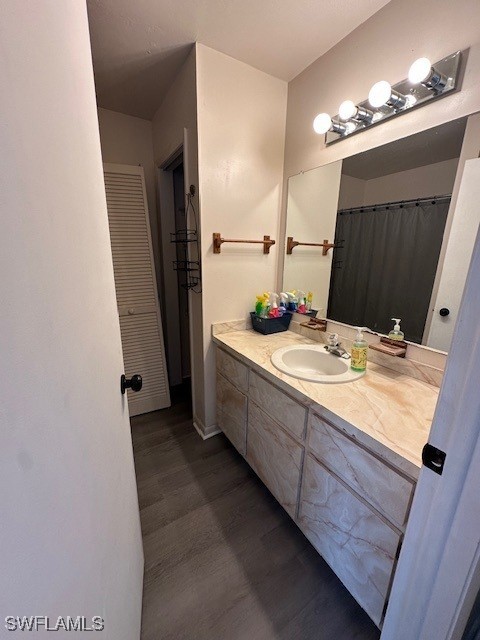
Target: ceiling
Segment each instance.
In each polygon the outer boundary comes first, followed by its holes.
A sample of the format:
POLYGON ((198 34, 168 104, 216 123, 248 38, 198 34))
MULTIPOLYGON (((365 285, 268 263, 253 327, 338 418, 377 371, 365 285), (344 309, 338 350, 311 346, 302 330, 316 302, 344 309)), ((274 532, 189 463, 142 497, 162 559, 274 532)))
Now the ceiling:
POLYGON ((357 178, 368 180, 398 172, 459 157, 466 125, 467 118, 461 118, 433 128, 345 159, 342 166, 342 173, 357 178))
POLYGON ((186 58, 194 42, 198 42, 231 56, 276 77, 289 81, 386 4, 389 0, 87 0, 97 95, 99 106, 135 116, 151 119, 161 103, 165 94, 186 58))

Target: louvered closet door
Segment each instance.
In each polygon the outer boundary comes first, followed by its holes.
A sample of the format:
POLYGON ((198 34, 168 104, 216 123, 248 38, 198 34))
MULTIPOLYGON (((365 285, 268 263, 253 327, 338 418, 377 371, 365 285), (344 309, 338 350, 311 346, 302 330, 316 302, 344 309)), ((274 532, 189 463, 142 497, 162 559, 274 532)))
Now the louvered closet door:
POLYGON ((142 391, 135 393, 128 389, 129 416, 141 414, 170 406, 170 400, 161 319, 155 273, 143 168, 129 165, 104 164, 104 173, 117 300, 120 322, 125 371, 127 379, 137 372, 143 377, 142 391))

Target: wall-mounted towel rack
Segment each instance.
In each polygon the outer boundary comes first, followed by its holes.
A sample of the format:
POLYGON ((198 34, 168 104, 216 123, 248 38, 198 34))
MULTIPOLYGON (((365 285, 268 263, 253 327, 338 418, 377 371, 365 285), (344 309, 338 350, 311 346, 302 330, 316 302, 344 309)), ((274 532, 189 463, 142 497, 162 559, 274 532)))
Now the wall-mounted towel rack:
POLYGON ((228 239, 222 238, 220 233, 213 233, 213 254, 221 254, 221 245, 224 243, 236 243, 263 244, 263 253, 269 255, 270 247, 275 244, 275 240, 270 239, 270 235, 264 235, 263 240, 254 240, 232 239, 228 239))
POLYGON ((293 237, 287 237, 287 245, 286 252, 288 255, 292 254, 293 249, 298 246, 306 246, 323 247, 322 255, 326 256, 330 248, 334 248, 335 244, 331 243, 326 239, 321 243, 312 243, 295 241, 293 237))

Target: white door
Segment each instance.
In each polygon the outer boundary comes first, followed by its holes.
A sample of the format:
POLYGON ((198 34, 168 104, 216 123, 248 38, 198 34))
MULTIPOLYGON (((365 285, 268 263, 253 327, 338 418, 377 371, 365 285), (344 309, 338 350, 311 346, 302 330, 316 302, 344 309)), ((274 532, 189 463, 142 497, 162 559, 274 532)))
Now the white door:
POLYGON ((430 347, 446 351, 450 349, 453 332, 458 315, 463 289, 471 258, 477 229, 480 223, 480 158, 466 161, 463 173, 449 237, 432 319, 431 327, 427 343, 430 347), (441 316, 439 312, 441 308, 449 309, 448 316, 441 316))
POLYGON ((447 454, 441 476, 423 466, 419 479, 393 585, 382 634, 382 640, 459 640, 480 585, 480 495, 479 488, 480 466, 480 294, 480 232, 478 234, 453 336, 452 345, 429 439, 430 444, 447 454))
MULTIPOLYGON (((96 635, 103 640, 138 640, 140 632, 143 566, 142 544, 127 401, 120 393, 120 376, 124 371, 105 198, 86 5, 76 0, 1 1, 0 6, 0 84, 3 93, 0 102, 0 357, 2 373, 0 388, 0 501, 2 508, 0 527, 0 637, 16 637, 6 630, 5 616, 27 616, 43 632, 46 616, 51 629, 71 616, 91 628, 93 615, 104 619, 104 631, 96 635)), ((61 631, 40 637, 65 638, 78 634, 61 631)))
POLYGON ((143 167, 117 164, 104 164, 104 174, 118 309, 119 314, 126 376, 130 378, 133 374, 140 374, 144 382, 140 392, 127 391, 131 416, 141 414, 170 406, 170 399, 162 327, 155 272, 143 167))

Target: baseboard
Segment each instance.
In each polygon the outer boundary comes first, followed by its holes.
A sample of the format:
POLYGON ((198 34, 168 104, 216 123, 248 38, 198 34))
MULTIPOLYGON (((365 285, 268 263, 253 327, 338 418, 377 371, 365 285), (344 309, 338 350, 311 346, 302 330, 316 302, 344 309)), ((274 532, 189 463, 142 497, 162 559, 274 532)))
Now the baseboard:
POLYGON ((216 424, 206 428, 196 415, 193 419, 193 425, 197 432, 203 440, 205 440, 221 433, 221 429, 218 428, 216 424))

